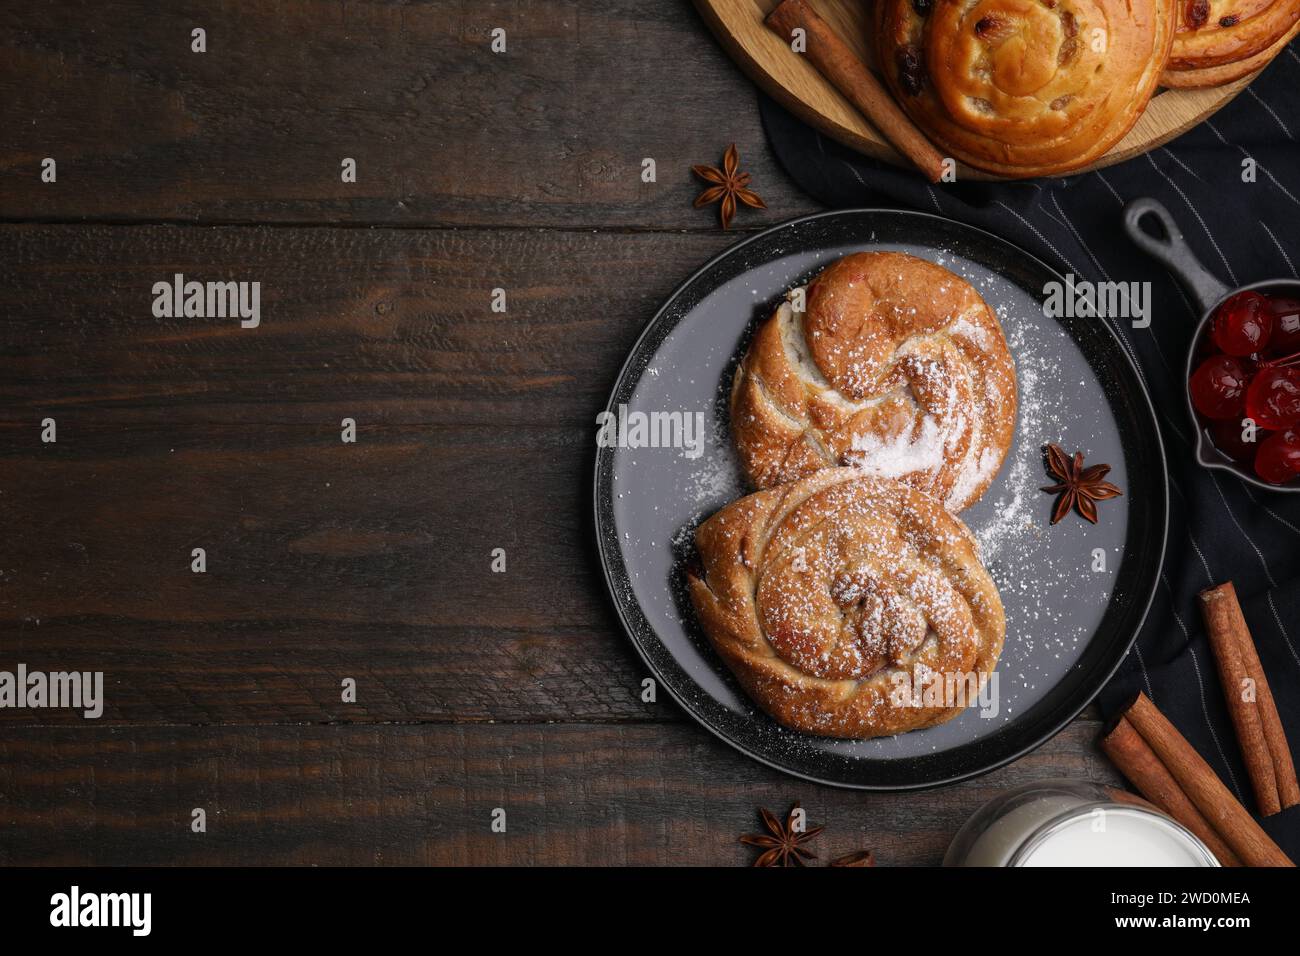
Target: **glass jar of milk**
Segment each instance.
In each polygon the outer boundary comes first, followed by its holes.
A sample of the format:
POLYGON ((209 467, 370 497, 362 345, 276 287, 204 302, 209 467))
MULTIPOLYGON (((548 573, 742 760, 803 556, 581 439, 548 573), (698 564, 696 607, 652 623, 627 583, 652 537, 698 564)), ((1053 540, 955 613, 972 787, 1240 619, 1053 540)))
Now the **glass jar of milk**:
POLYGON ((958 831, 944 859, 945 866, 1156 866, 1217 867, 1219 862, 1195 835, 1160 811, 1131 797, 1119 803, 1116 792, 1095 784, 1064 780, 1049 780, 1012 789, 987 803, 958 831))

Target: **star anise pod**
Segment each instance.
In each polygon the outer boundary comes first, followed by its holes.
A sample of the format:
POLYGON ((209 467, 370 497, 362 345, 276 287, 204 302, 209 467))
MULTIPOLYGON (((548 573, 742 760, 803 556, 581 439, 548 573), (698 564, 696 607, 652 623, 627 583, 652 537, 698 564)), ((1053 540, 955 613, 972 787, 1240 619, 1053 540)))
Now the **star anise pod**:
POLYGON ((739 172, 738 151, 734 143, 725 151, 722 169, 703 165, 692 165, 692 172, 706 181, 714 184, 698 195, 693 204, 695 208, 721 201, 720 214, 722 228, 727 230, 737 209, 737 200, 753 208, 766 208, 765 202, 754 192, 748 188, 751 178, 751 174, 739 172))
POLYGON ((825 829, 821 825, 802 832, 795 831, 795 824, 800 805, 796 802, 784 824, 768 810, 760 808, 759 812, 769 833, 742 835, 738 842, 765 849, 754 862, 754 867, 803 866, 806 859, 816 859, 816 855, 803 846, 825 829))
POLYGON ((855 867, 859 868, 875 866, 873 851, 863 850, 844 855, 830 862, 829 867, 855 867))
POLYGON ((1063 519, 1073 507, 1081 517, 1096 525, 1098 520, 1096 502, 1120 496, 1122 492, 1118 487, 1104 479, 1111 469, 1109 465, 1099 464, 1084 468, 1084 455, 1077 451, 1071 458, 1057 445, 1048 443, 1046 456, 1048 470, 1052 476, 1058 479, 1058 483, 1041 489, 1046 492, 1060 495, 1055 507, 1051 521, 1053 525, 1063 519))

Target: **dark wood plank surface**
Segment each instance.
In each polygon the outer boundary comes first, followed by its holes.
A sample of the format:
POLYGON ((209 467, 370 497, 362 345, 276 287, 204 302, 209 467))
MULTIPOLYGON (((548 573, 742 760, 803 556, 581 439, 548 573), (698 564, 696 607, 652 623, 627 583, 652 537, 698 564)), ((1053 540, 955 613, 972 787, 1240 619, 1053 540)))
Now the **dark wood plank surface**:
POLYGON ((753 88, 722 53, 687 0, 519 0, 418 2, 283 0, 212 4, 193 0, 62 0, 0 5, 0 84, 6 111, 0 130, 0 215, 9 218, 290 222, 708 229, 717 219, 689 205, 700 184, 688 173, 691 163, 720 163, 722 150, 734 139, 770 208, 744 214, 745 224, 776 223, 808 206, 764 148, 753 88), (58 183, 40 183, 42 158, 57 159, 58 183), (191 29, 206 29, 208 53, 191 52, 191 29), (341 161, 357 160, 357 182, 342 183, 341 161), (491 52, 491 30, 506 30, 506 53, 491 52), (644 158, 656 160, 657 182, 641 181, 644 158))
POLYGON ((641 702, 643 670, 608 606, 591 541, 589 495, 595 419, 628 348, 670 290, 737 237, 717 231, 715 210, 693 210, 690 163, 715 162, 733 139, 770 208, 738 220, 748 230, 814 211, 765 149, 753 91, 706 34, 689 2, 256 2, 226 4, 62 1, 0 8, 0 496, 0 668, 105 670, 105 716, 89 722, 68 711, 0 709, 0 863, 746 863, 735 836, 756 827, 755 806, 783 810, 797 798, 824 824, 824 857, 870 845, 885 864, 936 863, 958 825, 1002 787, 1051 776, 1115 780, 1094 747, 1095 715, 1087 714, 1039 751, 984 779, 919 795, 868 795, 805 784, 744 758, 689 721, 671 701, 641 702), (178 271, 190 278, 262 282, 262 323, 153 317, 151 286, 178 271), (39 182, 41 157, 58 158, 58 183, 39 182), (359 182, 339 182, 341 157, 359 160, 359 182), (489 53, 488 32, 505 26, 509 52, 489 53), (208 30, 208 54, 190 53, 191 27, 208 30), (487 814, 506 807, 508 834, 491 834, 487 814), (208 810, 208 833, 190 833, 189 810, 208 810), (207 573, 189 571, 191 548, 207 549, 207 573), (39 441, 44 417, 57 419, 58 443, 39 441), (491 573, 492 548, 507 549, 507 573, 491 573), (340 442, 342 418, 357 420, 357 443, 340 442), (658 182, 641 182, 642 158, 656 159, 658 182), (492 289, 506 289, 507 313, 490 310, 492 289), (357 702, 341 702, 342 679, 357 680, 357 702))
MULTIPOLYGON (((41 459, 40 451, 4 460, 10 516, 41 532, 10 537, 0 548, 7 583, 2 605, 8 646, 34 668, 69 660, 113 675, 107 718, 176 721, 275 719, 631 719, 648 713, 635 695, 642 674, 616 634, 585 532, 588 435, 580 432, 367 426, 358 445, 342 445, 335 426, 150 426, 71 430, 59 442, 73 453, 41 459), (339 680, 347 676, 360 683, 357 705, 340 705, 339 680), (192 547, 205 548, 208 571, 196 575, 190 568, 192 547), (506 550, 506 573, 491 571, 491 551, 506 550)), ((24 719, 19 711, 7 710, 0 721, 24 719)))
POLYGON ((76 422, 248 422, 308 424, 331 429, 346 415, 359 423, 516 426, 573 425, 595 434, 595 419, 632 344, 665 298, 688 275, 735 239, 719 232, 700 234, 516 230, 323 229, 252 227, 22 225, 0 232, 0 309, 4 313, 5 374, 0 377, 0 421, 37 423, 48 413, 76 422), (234 319, 154 318, 152 287, 179 272, 198 281, 261 281, 261 325, 247 330, 234 319), (492 311, 493 289, 504 289, 506 312, 492 311))
POLYGON ((8 729, 0 739, 0 865, 23 862, 121 864, 642 864, 741 865, 756 854, 735 842, 739 834, 761 830, 756 805, 783 813, 799 799, 812 823, 828 826, 815 848, 823 860, 866 847, 876 851, 881 865, 938 864, 954 832, 984 802, 1005 788, 1054 776, 1114 783, 1111 769, 1090 746, 1097 725, 1081 720, 1035 753, 991 775, 943 790, 907 796, 838 790, 792 781, 728 749, 694 725, 493 725, 184 727, 180 726, 8 729), (498 807, 506 810, 506 833, 490 831, 491 812, 498 807), (191 832, 192 809, 204 808, 208 832, 191 832))
MULTIPOLYGON (((222 720, 493 719, 585 720, 654 718, 661 708, 644 706, 637 696, 644 671, 622 639, 605 597, 588 532, 592 440, 590 429, 361 425, 357 444, 342 444, 337 421, 312 425, 82 424, 69 412, 56 445, 42 446, 32 425, 0 426, 6 512, 23 532, 0 541, 0 624, 7 648, 35 669, 58 669, 60 660, 111 675, 105 719, 190 723, 222 720), (358 681, 357 704, 340 703, 341 678, 358 681), (193 547, 206 549, 207 572, 190 571, 193 547), (506 549, 506 573, 491 571, 492 549, 506 549)), ((22 710, 0 710, 0 723, 29 720, 22 710)), ((71 711, 49 719, 80 720, 71 711)))

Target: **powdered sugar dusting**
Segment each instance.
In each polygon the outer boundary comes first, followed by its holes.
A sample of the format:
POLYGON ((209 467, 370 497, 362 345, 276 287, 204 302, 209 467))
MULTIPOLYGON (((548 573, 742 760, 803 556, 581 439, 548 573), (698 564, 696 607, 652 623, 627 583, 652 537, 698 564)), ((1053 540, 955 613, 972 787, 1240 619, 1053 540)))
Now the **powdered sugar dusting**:
POLYGON ((975 490, 991 478, 1001 463, 1001 457, 996 449, 984 449, 979 451, 978 457, 972 465, 968 462, 959 474, 957 482, 945 501, 946 506, 951 509, 958 503, 966 501, 975 490))
POLYGON ((987 349, 989 345, 989 338, 987 332, 982 328, 972 323, 963 316, 959 318, 951 327, 953 334, 968 339, 981 349, 987 349))
POLYGON ((900 433, 887 440, 871 434, 854 437, 851 452, 846 456, 848 463, 869 474, 896 479, 917 472, 937 471, 945 462, 948 436, 933 415, 925 415, 917 424, 917 434, 900 433))
MULTIPOLYGON (((795 245, 781 248, 781 238, 743 246, 731 268, 738 277, 714 286, 685 303, 680 324, 661 341, 647 361, 659 374, 641 374, 628 403, 646 409, 710 407, 715 428, 702 457, 690 461, 677 452, 616 450, 612 479, 615 535, 627 569, 627 580, 614 582, 616 594, 642 609, 655 638, 690 678, 672 689, 692 703, 743 714, 755 711, 703 639, 680 589, 699 522, 747 491, 727 431, 727 401, 733 367, 745 348, 744 329, 767 319, 785 291, 816 274, 829 261, 862 248, 896 248, 931 260, 968 280, 998 314, 1017 366, 1020 412, 1013 446, 986 494, 960 517, 976 536, 984 562, 998 586, 1007 614, 1007 639, 999 665, 1002 709, 994 719, 984 720, 971 710, 948 724, 913 733, 867 741, 813 739, 761 718, 745 723, 773 759, 815 750, 851 759, 908 757, 941 751, 987 736, 1035 705, 1075 667, 1117 586, 1130 498, 1115 499, 1097 527, 1073 517, 1051 528, 1051 498, 1037 489, 1049 481, 1041 463, 1042 444, 1052 440, 1114 466, 1113 478, 1128 492, 1127 475, 1116 423, 1079 347, 1055 321, 1044 317, 1030 293, 961 255, 917 247, 877 246, 866 228, 854 244, 794 252, 819 225, 796 225, 785 234, 795 245)), ((865 605, 859 628, 864 649, 874 653, 881 608, 865 605)), ((967 330, 958 324, 952 331, 957 342, 967 330)), ((976 458, 972 476, 988 463, 976 458)))
MULTIPOLYGON (((980 546, 981 555, 986 564, 1004 553, 1007 549, 1043 532, 1041 487, 1044 477, 1041 462, 1043 443, 1061 433, 1061 417, 1053 412, 1053 397, 1046 392, 1044 385, 1051 382, 1052 369, 1060 363, 1056 356, 1028 337, 1024 324, 1009 322, 1004 307, 998 310, 1011 350, 1017 361, 1019 400, 1016 434, 999 480, 985 496, 992 500, 991 517, 972 527, 980 546)), ((1058 334, 1063 341, 1064 333, 1058 330, 1058 334)))

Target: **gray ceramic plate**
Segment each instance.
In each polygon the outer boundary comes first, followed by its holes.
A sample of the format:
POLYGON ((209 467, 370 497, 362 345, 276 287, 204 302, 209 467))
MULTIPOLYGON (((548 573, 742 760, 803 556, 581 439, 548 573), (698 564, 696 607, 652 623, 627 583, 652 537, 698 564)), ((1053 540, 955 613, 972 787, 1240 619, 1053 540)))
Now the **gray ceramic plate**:
POLYGON ((1154 414, 1142 381, 1113 330, 1100 319, 1049 319, 1042 309, 1045 284, 1063 279, 1032 256, 988 233, 931 215, 890 210, 851 210, 801 218, 740 242, 703 267, 677 290, 648 325, 619 375, 608 411, 679 413, 681 422, 704 420, 703 441, 691 447, 600 447, 595 461, 596 538, 613 601, 632 640, 651 671, 692 716, 734 747, 777 768, 820 783, 871 789, 910 789, 952 782, 999 767, 1052 737, 1087 704, 1118 666, 1143 621, 1159 577, 1167 518, 1166 464, 1154 414), (868 249, 900 250, 934 261, 970 280, 1000 317, 1016 362, 1021 402, 1015 442, 998 477, 983 499, 961 515, 975 534, 1007 608, 1007 639, 998 667, 997 713, 973 707, 939 727, 871 740, 828 740, 781 728, 747 699, 700 632, 682 585, 696 525, 747 490, 728 437, 727 397, 733 372, 754 325, 768 316, 783 293, 841 255, 868 249), (1049 441, 1113 466, 1112 477, 1125 496, 1101 504, 1101 522, 1093 527, 1074 515, 1049 527, 1053 497, 1038 490, 1049 482, 1042 447, 1049 441))

